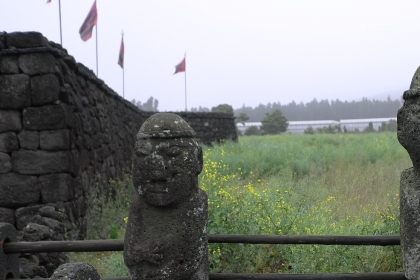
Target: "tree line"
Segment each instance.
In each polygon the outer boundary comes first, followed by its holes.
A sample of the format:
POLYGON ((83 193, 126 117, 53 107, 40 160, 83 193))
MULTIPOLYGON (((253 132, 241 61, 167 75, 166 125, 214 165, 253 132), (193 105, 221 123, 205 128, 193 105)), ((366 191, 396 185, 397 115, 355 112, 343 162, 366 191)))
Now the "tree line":
POLYGON ((324 100, 318 101, 315 99, 312 101, 305 104, 301 102, 298 104, 293 101, 287 105, 283 105, 279 102, 269 103, 266 105, 261 104, 253 108, 252 107, 243 105, 242 108, 235 109, 235 115, 238 116, 242 113, 246 114, 249 117, 248 122, 259 122, 264 119, 266 113, 270 113, 276 110, 280 110, 289 121, 320 120, 334 120, 338 121, 342 119, 379 118, 396 117, 398 110, 402 105, 402 103, 399 99, 391 100, 389 96, 386 101, 376 100, 369 100, 365 97, 360 101, 349 101, 331 100, 332 101, 324 100))
MULTIPOLYGON (((402 101, 398 99, 392 100, 389 96, 386 100, 369 100, 365 97, 360 101, 350 101, 330 100, 319 100, 315 99, 310 102, 304 104, 303 102, 297 103, 293 101, 283 106, 280 102, 276 102, 265 104, 260 104, 254 107, 244 105, 240 108, 234 110, 229 104, 221 104, 210 109, 206 107, 191 108, 190 112, 233 112, 236 117, 243 116, 247 117, 246 122, 260 122, 265 118, 267 113, 271 114, 276 110, 281 111, 288 121, 323 120, 332 120, 370 118, 381 118, 396 117, 398 109, 402 106, 402 101)), ((158 111, 158 100, 151 97, 144 103, 134 100, 130 101, 141 109, 148 111, 158 111)))

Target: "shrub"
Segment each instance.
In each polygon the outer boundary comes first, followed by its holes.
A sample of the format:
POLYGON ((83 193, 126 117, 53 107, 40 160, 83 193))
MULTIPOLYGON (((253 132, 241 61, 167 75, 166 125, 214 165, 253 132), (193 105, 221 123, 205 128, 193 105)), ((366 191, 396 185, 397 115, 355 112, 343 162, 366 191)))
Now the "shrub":
POLYGON ((315 134, 315 131, 312 126, 307 127, 304 131, 304 134, 312 134, 310 135, 315 134))
POLYGON ((247 128, 244 133, 245 136, 257 135, 261 135, 261 131, 256 126, 252 126, 248 128, 247 128))
POLYGON ((212 112, 221 113, 232 113, 233 115, 234 111, 231 105, 227 104, 221 104, 215 107, 212 107, 211 110, 212 112))

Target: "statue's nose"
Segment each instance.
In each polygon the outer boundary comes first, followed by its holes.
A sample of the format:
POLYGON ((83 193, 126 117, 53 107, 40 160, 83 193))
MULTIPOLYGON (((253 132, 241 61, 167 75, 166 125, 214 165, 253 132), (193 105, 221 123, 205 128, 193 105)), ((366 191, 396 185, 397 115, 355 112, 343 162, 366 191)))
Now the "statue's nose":
POLYGON ((155 177, 160 178, 164 177, 164 171, 162 170, 155 170, 153 174, 154 174, 155 177))

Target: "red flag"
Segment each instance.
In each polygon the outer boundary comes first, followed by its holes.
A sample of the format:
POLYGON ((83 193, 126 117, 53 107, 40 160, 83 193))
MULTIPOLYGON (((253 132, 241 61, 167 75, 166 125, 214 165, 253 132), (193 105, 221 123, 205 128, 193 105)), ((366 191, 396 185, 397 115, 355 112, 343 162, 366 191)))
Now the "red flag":
POLYGON ((85 20, 80 28, 79 32, 82 40, 86 41, 91 38, 93 29, 94 26, 97 25, 97 18, 98 18, 96 6, 96 1, 95 1, 92 6, 85 20))
POLYGON ((185 57, 180 63, 175 66, 176 70, 175 68, 175 72, 174 74, 181 72, 185 72, 186 70, 186 62, 185 57))
POLYGON ((122 39, 120 49, 118 61, 118 63, 121 67, 122 68, 124 69, 124 47, 123 36, 122 39))

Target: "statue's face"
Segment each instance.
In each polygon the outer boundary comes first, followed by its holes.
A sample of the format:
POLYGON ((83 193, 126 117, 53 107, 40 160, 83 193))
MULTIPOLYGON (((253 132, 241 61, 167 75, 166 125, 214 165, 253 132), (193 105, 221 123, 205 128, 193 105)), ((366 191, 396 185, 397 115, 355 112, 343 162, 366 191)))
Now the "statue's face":
POLYGON ((197 176, 201 172, 202 166, 202 152, 201 148, 196 141, 190 138, 162 139, 155 139, 143 139, 137 140, 134 153, 133 162, 133 180, 134 186, 139 194, 146 203, 156 206, 165 206, 177 203, 191 196, 192 191, 198 188, 197 176))
POLYGON ((403 107, 398 111, 397 124, 397 133, 398 139, 402 146, 406 149, 409 154, 415 168, 420 168, 420 97, 414 97, 416 98, 409 99, 405 101, 403 107))

